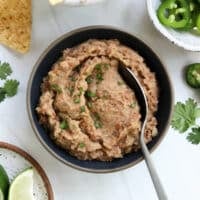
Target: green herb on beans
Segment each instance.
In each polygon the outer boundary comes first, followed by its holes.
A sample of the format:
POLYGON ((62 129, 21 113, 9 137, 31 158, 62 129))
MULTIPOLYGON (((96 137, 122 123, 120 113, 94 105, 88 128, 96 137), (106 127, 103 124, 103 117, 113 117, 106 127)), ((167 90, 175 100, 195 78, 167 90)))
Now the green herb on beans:
POLYGON ((85 106, 81 106, 80 109, 81 114, 83 112, 85 112, 85 106))
POLYGON ((92 75, 90 75, 86 78, 86 82, 89 84, 92 83, 93 80, 92 75))
POLYGON ((55 84, 52 84, 51 87, 52 90, 60 94, 61 92, 62 94, 62 90, 59 85, 55 84))
POLYGON ((81 96, 83 92, 83 88, 81 86, 79 89, 79 90, 81 96))
POLYGON ((99 115, 97 114, 99 113, 95 113, 93 117, 94 122, 94 126, 98 129, 98 128, 102 128, 102 123, 99 115))
POLYGON ((79 148, 84 148, 85 147, 85 143, 81 142, 80 144, 79 142, 79 148))
POLYGON ((79 89, 79 93, 75 95, 74 99, 74 103, 80 103, 80 96, 81 96, 83 92, 83 88, 81 86, 79 89))
POLYGON ((6 97, 12 97, 16 95, 18 90, 19 84, 20 83, 16 80, 12 79, 8 79, 8 75, 9 77, 12 73, 12 70, 10 64, 5 62, 3 63, 0 62, 0 79, 4 81, 4 85, 2 86, 0 86, 0 102, 4 101, 6 97))
POLYGON ((95 67, 96 70, 98 71, 102 71, 102 64, 96 64, 95 67))
POLYGON ((91 102, 87 102, 88 109, 89 108, 91 108, 92 107, 92 103, 91 102))
POLYGON ((64 130, 69 129, 69 126, 68 121, 64 120, 60 123, 60 128, 64 130))
POLYGON ((75 101, 73 102, 77 104, 80 103, 80 97, 75 97, 73 101, 75 101))
POLYGON ((136 106, 136 102, 134 102, 130 104, 129 107, 131 108, 135 108, 136 106))
POLYGON ((70 93, 70 95, 72 95, 74 91, 74 87, 72 86, 68 88, 68 89, 70 93))
POLYGON ((191 143, 195 144, 199 144, 200 140, 199 138, 200 132, 200 127, 196 122, 200 117, 200 108, 197 103, 197 102, 190 98, 189 99, 184 102, 185 103, 179 102, 177 102, 174 108, 174 112, 172 118, 171 124, 172 128, 176 130, 180 133, 184 133, 190 131, 187 137, 187 138, 191 143))
POLYGON ((103 79, 103 74, 102 67, 105 65, 101 63, 99 65, 98 63, 95 67, 96 72, 96 76, 97 84, 101 82, 103 79))
POLYGON ((95 65, 95 69, 98 71, 102 71, 102 68, 107 69, 105 70, 109 69, 109 64, 107 63, 100 63, 95 65))
POLYGON ((85 94, 87 96, 85 97, 91 98, 96 97, 96 94, 93 92, 89 90, 87 90, 85 94))
POLYGON ((117 81, 117 83, 119 86, 124 85, 124 82, 122 81, 117 81))
POLYGON ((98 128, 102 128, 102 124, 99 120, 95 120, 94 123, 95 126, 98 130, 98 128))
POLYGON ((12 74, 12 70, 10 64, 5 62, 1 63, 0 61, 0 78, 1 80, 5 80, 8 76, 12 74))
POLYGON ((96 78, 99 82, 103 80, 103 73, 97 73, 96 76, 96 78))

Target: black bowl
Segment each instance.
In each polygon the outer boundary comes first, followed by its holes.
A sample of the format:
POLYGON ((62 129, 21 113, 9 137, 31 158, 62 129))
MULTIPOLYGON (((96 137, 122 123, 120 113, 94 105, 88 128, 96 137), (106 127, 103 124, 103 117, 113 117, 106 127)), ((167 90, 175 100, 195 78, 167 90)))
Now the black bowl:
POLYGON ((30 121, 35 132, 41 142, 46 148, 52 154, 61 161, 68 165, 77 169, 90 172, 101 173, 111 172, 121 170, 133 166, 143 159, 143 156, 141 151, 131 153, 126 155, 122 158, 114 160, 110 162, 95 161, 82 161, 72 156, 67 152, 59 147, 50 139, 49 135, 43 127, 43 126, 39 124, 37 115, 35 111, 40 95, 40 86, 43 79, 51 69, 52 65, 60 58, 64 49, 72 47, 92 38, 99 39, 118 39, 123 44, 135 50, 144 58, 146 63, 153 72, 155 72, 158 82, 160 90, 158 110, 156 116, 158 123, 158 134, 148 145, 149 150, 151 151, 156 148, 164 136, 170 120, 172 108, 173 100, 172 87, 167 73, 161 61, 151 48, 146 45, 143 41, 130 34, 112 27, 100 26, 89 27, 83 28, 70 32, 62 36, 52 43, 40 57, 36 64, 30 77, 27 94, 27 104, 30 121))

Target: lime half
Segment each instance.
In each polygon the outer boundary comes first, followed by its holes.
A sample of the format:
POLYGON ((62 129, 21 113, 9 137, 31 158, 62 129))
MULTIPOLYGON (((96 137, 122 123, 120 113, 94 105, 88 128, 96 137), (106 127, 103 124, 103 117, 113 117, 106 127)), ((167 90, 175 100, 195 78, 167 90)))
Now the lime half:
POLYGON ((2 165, 0 165, 0 200, 4 200, 8 197, 7 196, 9 185, 9 181, 8 176, 2 165))
POLYGON ((10 189, 9 188, 8 200, 34 200, 33 191, 33 169, 31 168, 29 168, 19 174, 13 181, 11 184, 10 189))

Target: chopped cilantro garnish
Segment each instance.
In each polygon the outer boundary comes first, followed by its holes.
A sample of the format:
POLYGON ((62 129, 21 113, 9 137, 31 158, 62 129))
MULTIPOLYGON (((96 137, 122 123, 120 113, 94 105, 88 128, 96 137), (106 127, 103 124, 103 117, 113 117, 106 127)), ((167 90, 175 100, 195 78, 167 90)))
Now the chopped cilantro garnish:
POLYGON ((96 97, 96 94, 93 92, 89 90, 87 90, 85 94, 88 98, 96 97))
POLYGON ((94 126, 98 129, 98 128, 102 128, 102 124, 99 120, 95 120, 94 122, 94 126))
POLYGON ((88 84, 92 83, 93 80, 92 75, 90 75, 85 79, 88 84))
POLYGON ((74 87, 72 86, 68 88, 68 89, 70 93, 70 95, 72 95, 74 91, 74 87))
POLYGON ((64 120, 60 123, 60 128, 63 129, 69 129, 69 126, 68 121, 64 120))
POLYGON ((102 64, 96 64, 95 67, 96 70, 101 71, 102 69, 102 64))
POLYGON ((81 114, 83 112, 85 112, 85 106, 81 106, 80 109, 81 114))
POLYGON ((78 96, 81 96, 83 92, 83 88, 81 87, 79 88, 79 92, 78 96))
POLYGON ((124 82, 121 81, 117 81, 117 84, 120 85, 124 85, 124 82))
POLYGON ((134 102, 130 104, 129 107, 131 108, 135 108, 136 104, 136 102, 134 102))
POLYGON ((79 142, 79 148, 84 148, 85 147, 85 143, 81 142, 80 144, 79 142))
POLYGON ((102 73, 98 73, 96 74, 96 78, 98 81, 102 81, 103 79, 103 74, 102 73))
POLYGON ((90 102, 87 103, 88 108, 91 108, 92 107, 92 103, 90 102))
POLYGON ((62 93, 62 90, 59 85, 55 84, 52 84, 51 87, 52 90, 58 93, 62 93))
POLYGON ((102 128, 102 125, 99 114, 97 113, 95 113, 93 117, 94 121, 94 125, 98 130, 98 128, 102 128))
POLYGON ((73 101, 75 101, 73 102, 77 104, 80 103, 80 98, 79 97, 75 97, 73 101))

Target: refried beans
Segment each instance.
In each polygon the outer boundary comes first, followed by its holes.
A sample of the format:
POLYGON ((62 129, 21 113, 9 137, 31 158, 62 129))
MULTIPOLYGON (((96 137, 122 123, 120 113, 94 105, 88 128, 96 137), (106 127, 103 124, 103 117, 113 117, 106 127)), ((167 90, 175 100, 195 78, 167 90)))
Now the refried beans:
POLYGON ((145 132, 145 142, 149 142, 157 133, 157 121, 154 115, 157 110, 158 98, 158 87, 155 75, 148 67, 145 63, 143 58, 135 51, 123 45, 117 40, 100 40, 92 39, 72 48, 65 49, 62 56, 55 64, 44 79, 41 88, 41 95, 38 106, 36 110, 38 114, 40 122, 48 131, 53 141, 72 155, 82 160, 91 160, 110 161, 116 158, 122 158, 124 154, 136 151, 140 148, 139 141, 139 137, 141 126, 141 122, 140 107, 133 90, 128 87, 118 73, 118 66, 119 62, 130 68, 139 80, 144 89, 148 102, 149 109, 148 120, 145 132))

